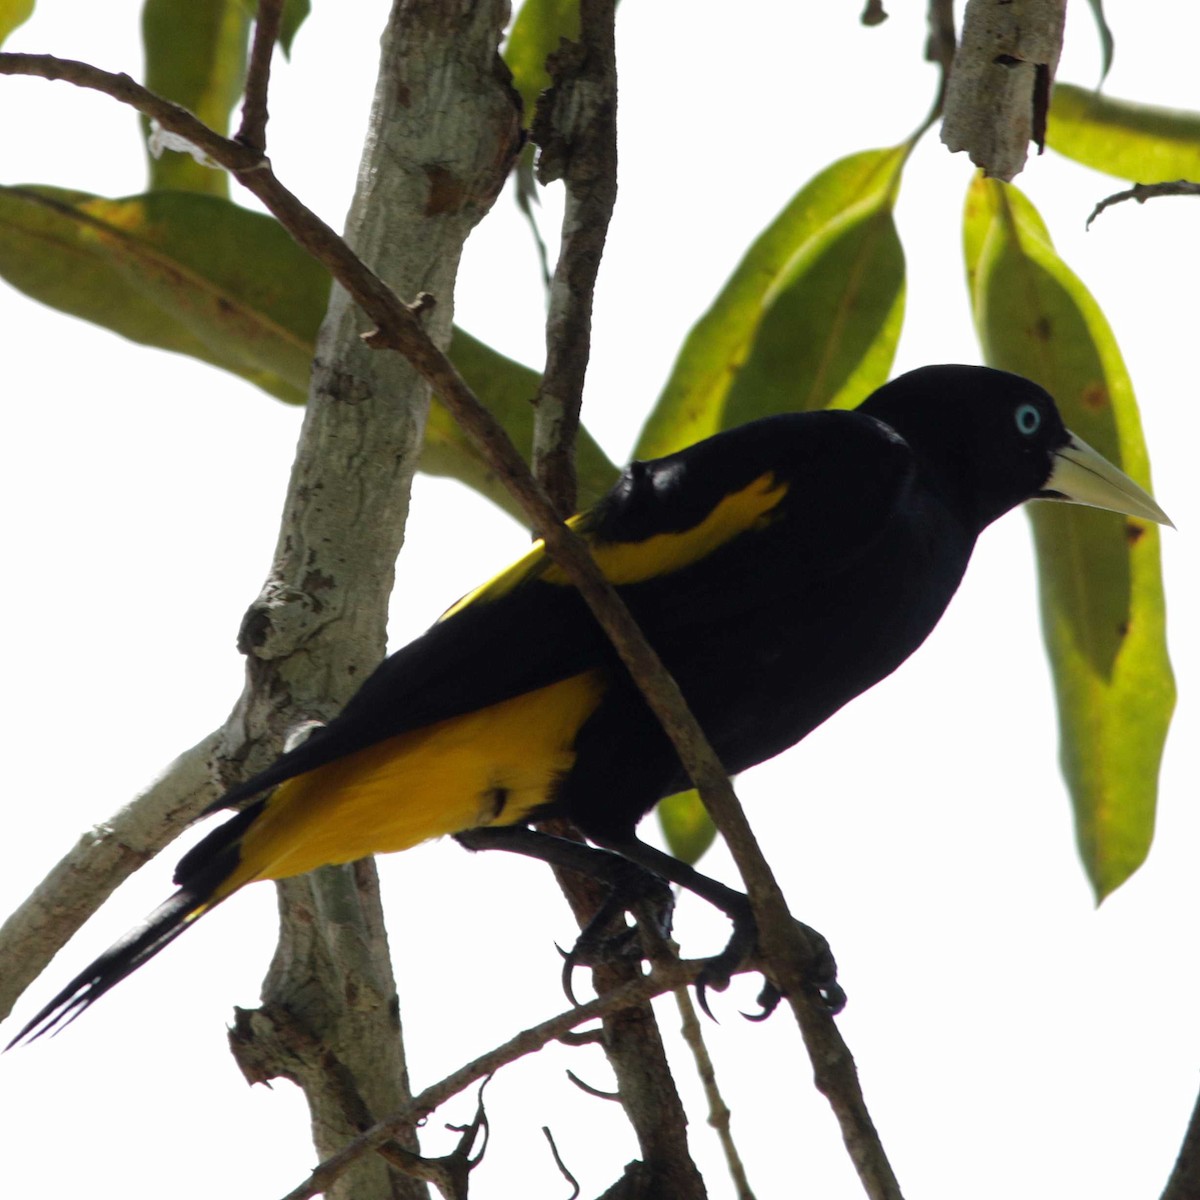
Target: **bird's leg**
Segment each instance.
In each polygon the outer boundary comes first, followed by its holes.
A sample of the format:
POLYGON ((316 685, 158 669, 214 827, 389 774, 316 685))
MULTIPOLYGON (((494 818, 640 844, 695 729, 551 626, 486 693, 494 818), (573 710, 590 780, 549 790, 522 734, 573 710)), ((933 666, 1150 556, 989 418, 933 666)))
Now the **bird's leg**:
MULTIPOLYGON (((659 876, 695 893, 729 916, 734 928, 725 949, 709 960, 696 982, 698 1002, 710 1017, 705 989, 725 990, 732 977, 758 950, 758 932, 748 898, 742 893, 701 873, 682 861, 631 836, 628 840, 596 839, 607 849, 659 876)), ((844 1007, 847 997, 837 981, 835 960, 825 937, 807 925, 797 922, 812 947, 811 983, 830 1012, 837 1013, 844 1007)), ((769 979, 758 997, 761 1011, 749 1018, 760 1021, 771 1014, 782 996, 769 979)))
POLYGON ((597 880, 609 888, 606 898, 581 931, 572 949, 564 954, 563 987, 568 999, 577 1004, 570 983, 575 966, 592 966, 618 958, 643 957, 635 931, 623 924, 615 936, 608 933, 616 917, 637 907, 640 913, 647 913, 659 938, 669 938, 674 900, 669 884, 655 871, 634 862, 615 852, 519 826, 480 827, 454 836, 467 850, 498 849, 519 853, 597 880))

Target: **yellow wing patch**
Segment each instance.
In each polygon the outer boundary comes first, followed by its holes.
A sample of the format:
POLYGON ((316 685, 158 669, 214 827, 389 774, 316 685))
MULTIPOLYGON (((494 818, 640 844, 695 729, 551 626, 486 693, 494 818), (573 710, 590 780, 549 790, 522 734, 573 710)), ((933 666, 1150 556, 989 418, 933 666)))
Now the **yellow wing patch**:
MULTIPOLYGON (((510 592, 527 579, 545 576, 554 564, 545 551, 544 542, 539 538, 532 545, 529 551, 499 574, 462 597, 442 614, 438 621, 444 621, 474 602, 494 600, 510 592)), ((587 523, 590 513, 579 513, 568 519, 565 523, 576 532, 587 538, 587 523)))
MULTIPOLYGON (((787 483, 776 483, 774 475, 768 471, 744 488, 723 497, 702 521, 685 530, 656 534, 641 541, 617 542, 595 542, 587 526, 589 513, 574 515, 566 524, 584 536, 597 562, 608 581, 617 586, 636 583, 672 573, 699 561, 743 532, 765 526, 787 491, 787 483)), ((534 577, 558 586, 568 585, 566 574, 546 554, 542 540, 538 540, 525 555, 496 577, 463 597, 440 617, 443 621, 473 602, 494 600, 514 590, 518 585, 534 577)))
MULTIPOLYGON (((686 530, 657 534, 639 542, 616 542, 591 545, 592 552, 607 579, 615 585, 631 584, 672 573, 699 561, 741 533, 763 527, 769 522, 771 513, 787 492, 787 483, 776 483, 772 473, 766 473, 741 490, 725 496, 702 521, 686 530)), ((549 582, 564 584, 568 581, 559 567, 552 565, 542 577, 549 582)))
POLYGON ((240 842, 240 864, 219 889, 218 900, 255 879, 280 879, 329 864, 349 862, 373 854, 402 850, 429 839, 482 825, 515 823, 552 797, 554 786, 573 763, 575 735, 602 698, 603 684, 598 674, 590 671, 473 712, 388 739, 281 784, 240 842))

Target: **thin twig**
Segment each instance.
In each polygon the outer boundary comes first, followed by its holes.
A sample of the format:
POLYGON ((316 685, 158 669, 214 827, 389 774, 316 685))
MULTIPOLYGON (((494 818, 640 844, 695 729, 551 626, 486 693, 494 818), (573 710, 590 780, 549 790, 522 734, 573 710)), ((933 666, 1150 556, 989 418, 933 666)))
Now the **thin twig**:
MULTIPOLYGON (((540 98, 531 137, 540 147, 538 180, 564 179, 566 193, 559 254, 548 292, 545 368, 535 401, 533 472, 562 517, 572 514, 577 504, 575 453, 584 385, 590 354, 594 290, 617 191, 615 0, 582 0, 578 42, 563 42, 547 63, 553 85, 540 98)), ((623 1104, 656 1191, 686 1200, 704 1195, 702 1180, 688 1148, 686 1112, 672 1077, 660 1029, 648 1004, 642 1012, 625 1011, 604 1021, 602 1044, 618 1083, 616 1092, 606 1095, 567 1073, 583 1089, 623 1104)), ((582 928, 587 926, 607 896, 607 889, 573 872, 556 870, 554 874, 582 928)), ((639 977, 638 963, 614 963, 597 965, 592 978, 597 992, 603 994, 639 977)), ((580 836, 564 822, 552 822, 558 836, 580 836)))
POLYGON ((346 243, 278 181, 265 158, 213 132, 185 110, 145 90, 127 76, 108 73, 86 64, 42 55, 0 54, 0 74, 23 74, 63 80, 104 92, 134 107, 200 147, 258 197, 298 243, 321 262, 377 326, 364 339, 373 348, 393 348, 404 355, 481 450, 603 628, 664 729, 730 849, 747 888, 768 970, 794 1010, 821 1090, 828 1096, 866 1193, 873 1200, 893 1200, 901 1194, 863 1100, 853 1061, 827 1013, 809 999, 805 967, 814 960, 813 948, 794 921, 720 763, 674 681, 591 556, 584 542, 565 526, 501 426, 481 404, 446 357, 427 336, 410 308, 361 262, 346 243))
POLYGON ((1134 200, 1139 204, 1143 204, 1146 200, 1162 196, 1193 196, 1200 195, 1200 183, 1182 179, 1176 181, 1145 184, 1139 183, 1128 189, 1111 195, 1098 203, 1087 220, 1085 228, 1089 228, 1098 215, 1110 206, 1130 200, 1134 200))
POLYGON ((613 1091, 603 1090, 587 1083, 572 1070, 567 1069, 565 1073, 568 1079, 577 1087, 586 1094, 595 1098, 607 1101, 620 1103, 621 1099, 620 1090, 613 1091))
POLYGON ((541 184, 563 178, 566 194, 559 257, 551 283, 546 331, 547 359, 537 397, 533 452, 534 472, 563 517, 573 513, 576 501, 574 452, 589 354, 594 290, 617 192, 615 0, 580 0, 580 41, 563 43, 546 63, 553 83, 539 103, 530 134, 541 149, 537 172, 541 184))
POLYGON ((749 1184, 745 1169, 732 1135, 730 1111, 719 1089, 714 1066, 705 1044, 702 1029, 689 993, 686 989, 676 989, 674 994, 681 1018, 681 1033, 692 1054, 698 1075, 702 1083, 709 1108, 708 1124, 715 1130, 723 1151, 730 1176, 734 1184, 738 1200, 755 1200, 754 1193, 749 1184))
MULTIPOLYGON (((800 1027, 813 1068, 815 1085, 828 1101, 839 1123, 845 1145, 867 1195, 873 1200, 902 1200, 902 1192, 885 1153, 864 1099, 854 1060, 837 1026, 826 1011, 804 1001, 802 993, 795 991, 786 995, 800 1027)), ((786 964, 790 973, 795 971, 792 964, 786 964)), ((767 931, 764 942, 769 941, 771 931, 767 931)))
POLYGON ((927 17, 927 34, 924 53, 925 60, 938 66, 938 83, 930 112, 915 136, 919 137, 942 115, 951 71, 956 51, 956 38, 952 0, 928 0, 927 17))
POLYGON ((566 1166, 561 1157, 549 1126, 543 1126, 542 1131, 549 1145, 554 1160, 565 1180, 571 1184, 573 1189, 567 1200, 576 1200, 581 1192, 579 1183, 566 1166))
POLYGON ((341 1151, 322 1162, 300 1186, 288 1193, 284 1200, 305 1200, 327 1189, 353 1162, 391 1140, 396 1131, 421 1120, 452 1096, 508 1064, 537 1051, 579 1025, 644 1002, 665 992, 692 982, 704 965, 702 959, 657 966, 651 974, 580 1006, 574 1007, 523 1031, 424 1090, 402 1111, 389 1116, 346 1145, 341 1151))
POLYGON ((281 24, 284 0, 259 0, 251 51, 246 75, 241 125, 234 140, 263 154, 266 148, 266 127, 269 116, 267 102, 271 63, 281 24))

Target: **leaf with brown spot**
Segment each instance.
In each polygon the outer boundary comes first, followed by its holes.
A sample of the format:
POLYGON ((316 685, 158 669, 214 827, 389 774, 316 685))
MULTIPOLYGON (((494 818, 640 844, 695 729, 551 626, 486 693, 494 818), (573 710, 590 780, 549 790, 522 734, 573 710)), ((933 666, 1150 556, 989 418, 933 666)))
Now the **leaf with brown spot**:
MULTIPOLYGON (((1153 837, 1158 771, 1176 694, 1165 642, 1165 617, 1158 527, 1102 511, 1059 504, 1037 504, 1029 507, 1038 556, 1043 627, 1058 699, 1061 761, 1074 806, 1077 837, 1084 863, 1098 900, 1116 888, 1143 863, 1153 837)), ((976 325, 987 363, 1034 379, 1054 395, 1069 427, 1142 485, 1149 488, 1149 465, 1133 390, 1113 334, 1090 293, 1055 253, 1044 224, 1029 201, 1013 186, 977 177, 968 194, 964 232, 968 284, 976 325)))
POLYGON ((241 209, 223 198, 197 193, 167 191, 116 200, 50 187, 0 188, 0 275, 20 290, 46 304, 112 330, 132 340, 189 355, 235 373, 283 400, 301 403, 305 398, 314 337, 327 301, 329 280, 324 270, 298 248, 273 218, 241 209))

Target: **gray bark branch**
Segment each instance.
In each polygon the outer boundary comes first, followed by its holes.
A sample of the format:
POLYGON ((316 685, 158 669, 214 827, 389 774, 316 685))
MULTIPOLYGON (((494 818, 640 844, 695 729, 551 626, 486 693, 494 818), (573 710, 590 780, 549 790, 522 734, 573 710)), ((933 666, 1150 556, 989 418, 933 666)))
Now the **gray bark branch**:
POLYGON ((85 832, 0 929, 0 961, 6 965, 0 975, 0 1020, 7 1016, 28 985, 38 977, 58 951, 126 878, 156 855, 197 819, 200 812, 220 794, 214 767, 224 734, 218 729, 179 756, 153 783, 105 822, 85 832))
POLYGON ((952 152, 965 151, 987 176, 1010 181, 1024 168, 1031 139, 1042 149, 1052 86, 1062 47, 1066 0, 968 0, 964 13, 962 34, 947 86, 941 139, 952 152))
MULTIPOLYGON (((617 77, 614 0, 582 0, 579 42, 563 42, 547 63, 553 84, 540 100, 531 135, 539 146, 538 177, 542 184, 562 178, 566 192, 559 256, 550 286, 546 334, 546 366, 535 403, 533 472, 561 516, 569 516, 576 507, 575 446, 588 364, 594 292, 617 191, 617 77)), ((605 1017, 601 1042, 618 1082, 617 1096, 634 1130, 651 1194, 670 1196, 675 1200, 702 1200, 707 1189, 688 1149, 686 1114, 671 1073, 660 1030, 648 1003, 605 1017)), ((606 889, 572 872, 555 870, 556 877, 582 928, 605 899, 606 889)), ((629 964, 595 968, 593 984, 600 995, 639 978, 639 967, 629 964)), ((579 836, 566 821, 554 821, 543 826, 559 836, 579 836)))
MULTIPOLYGON (((317 346, 309 400, 270 579, 243 624, 241 644, 248 657, 248 686, 235 717, 256 752, 276 753, 283 730, 303 718, 327 718, 339 709, 384 654, 387 609, 430 397, 429 384, 400 356, 375 354, 362 343, 362 314, 336 284, 317 346)), ((496 197, 516 145, 519 112, 496 53, 508 6, 499 0, 449 7, 437 0, 402 0, 394 4, 385 32, 374 104, 345 239, 376 276, 402 294, 430 293, 439 301, 424 317, 424 330, 439 348, 450 342, 455 279, 465 238, 496 197)), ((308 1098, 317 1153, 327 1158, 373 1122, 374 1115, 394 1111, 410 1101, 395 988, 373 862, 317 871, 279 884, 282 935, 264 986, 262 1009, 240 1015, 231 1042, 240 1065, 255 1080, 281 1075, 298 1082, 308 1098)), ((425 1185, 375 1156, 360 1161, 330 1191, 330 1197, 360 1200, 425 1196, 425 1185)), ((418 1150, 412 1127, 396 1132, 399 1151, 418 1150)))
POLYGON ((562 178, 566 191, 559 257, 550 286, 546 333, 547 359, 537 398, 533 451, 535 474, 564 518, 574 511, 576 500, 574 452, 588 362, 594 290, 617 192, 617 83, 614 30, 615 0, 583 0, 580 6, 581 36, 577 43, 564 42, 546 63, 553 83, 540 100, 530 135, 540 148, 537 172, 541 184, 562 178))

